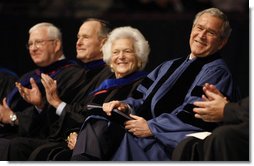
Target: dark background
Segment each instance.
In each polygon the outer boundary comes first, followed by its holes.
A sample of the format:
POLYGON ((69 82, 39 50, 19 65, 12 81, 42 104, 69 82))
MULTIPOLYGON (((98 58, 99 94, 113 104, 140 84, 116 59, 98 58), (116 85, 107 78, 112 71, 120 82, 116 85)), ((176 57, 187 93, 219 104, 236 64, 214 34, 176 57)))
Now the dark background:
MULTIPOLYGON (((90 1, 74 0, 8 0, 2 0, 0 3, 0 18, 1 22, 0 29, 1 66, 14 70, 19 76, 37 67, 33 63, 25 46, 28 39, 28 31, 30 27, 37 23, 46 21, 54 24, 62 30, 65 56, 71 58, 75 58, 76 54, 75 47, 76 37, 79 27, 86 18, 91 17, 95 17, 107 20, 111 23, 112 28, 120 26, 131 26, 139 29, 144 35, 149 42, 151 49, 149 60, 146 70, 150 71, 159 64, 165 60, 169 60, 181 56, 187 56, 189 53, 189 37, 193 20, 196 12, 204 9, 208 7, 217 7, 224 11, 228 16, 233 30, 230 38, 227 44, 222 50, 222 54, 240 88, 243 97, 249 96, 249 41, 249 18, 248 1, 240 9, 232 7, 227 8, 215 5, 212 0, 184 0, 180 1, 182 7, 178 8, 169 0, 165 0, 164 6, 155 1, 143 3, 137 0, 94 0, 90 1)), ((232 4, 237 1, 232 0, 232 4)))

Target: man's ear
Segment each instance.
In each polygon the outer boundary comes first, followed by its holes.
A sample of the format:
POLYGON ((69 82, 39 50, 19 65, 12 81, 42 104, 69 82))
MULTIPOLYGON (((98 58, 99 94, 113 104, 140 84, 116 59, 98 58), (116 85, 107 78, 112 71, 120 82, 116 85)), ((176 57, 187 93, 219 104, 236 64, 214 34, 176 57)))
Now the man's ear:
POLYGON ((218 48, 218 50, 219 50, 224 47, 227 42, 228 42, 228 38, 224 38, 226 39, 222 39, 222 41, 218 48))
POLYGON ((100 47, 101 49, 107 40, 106 36, 105 38, 102 38, 101 41, 100 47))
POLYGON ((58 40, 56 40, 55 43, 55 52, 58 52, 61 48, 61 42, 58 40))

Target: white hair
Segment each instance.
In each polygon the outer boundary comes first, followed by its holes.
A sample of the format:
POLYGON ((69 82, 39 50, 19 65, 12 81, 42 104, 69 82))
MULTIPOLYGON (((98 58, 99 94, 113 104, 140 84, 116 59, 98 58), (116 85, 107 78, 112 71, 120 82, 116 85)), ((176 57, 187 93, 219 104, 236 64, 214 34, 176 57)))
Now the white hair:
POLYGON ((109 65, 112 54, 112 45, 115 40, 124 38, 128 38, 133 39, 134 49, 135 54, 138 58, 138 63, 140 64, 138 67, 139 70, 143 70, 146 65, 148 60, 148 56, 150 52, 150 49, 148 41, 146 40, 139 30, 129 26, 125 26, 127 27, 120 27, 116 28, 110 33, 108 38, 106 42, 103 46, 102 48, 103 56, 103 60, 109 65))
POLYGON ((62 34, 59 28, 58 28, 54 25, 51 23, 45 22, 41 22, 43 23, 39 23, 35 25, 29 29, 29 34, 35 30, 42 27, 46 27, 48 32, 48 37, 51 39, 57 39, 61 41, 62 43, 62 34))

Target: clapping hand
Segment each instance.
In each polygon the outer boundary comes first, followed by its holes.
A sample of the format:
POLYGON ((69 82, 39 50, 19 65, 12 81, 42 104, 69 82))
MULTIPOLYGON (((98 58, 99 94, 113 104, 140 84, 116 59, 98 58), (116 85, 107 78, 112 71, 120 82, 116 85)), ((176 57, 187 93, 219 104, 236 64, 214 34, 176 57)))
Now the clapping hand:
POLYGON ((58 95, 57 88, 57 81, 52 79, 51 77, 45 74, 41 74, 41 81, 44 87, 46 92, 46 96, 48 103, 52 105, 53 107, 57 108, 62 101, 60 99, 58 95))
POLYGON ((40 90, 37 85, 34 79, 32 78, 30 78, 31 89, 25 87, 20 84, 22 83, 17 82, 15 83, 17 88, 18 88, 18 90, 23 99, 27 102, 34 105, 39 108, 41 109, 43 107, 42 96, 40 90))

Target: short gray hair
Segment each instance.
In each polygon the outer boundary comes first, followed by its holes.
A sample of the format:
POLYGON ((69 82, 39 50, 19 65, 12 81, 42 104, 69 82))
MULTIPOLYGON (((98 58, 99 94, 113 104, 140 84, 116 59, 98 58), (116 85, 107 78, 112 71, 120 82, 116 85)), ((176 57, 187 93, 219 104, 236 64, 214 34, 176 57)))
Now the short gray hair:
POLYGON ((98 36, 103 38, 107 38, 108 35, 111 29, 110 30, 110 26, 109 22, 106 21, 101 19, 93 18, 90 18, 86 19, 83 23, 90 21, 95 21, 99 22, 101 26, 98 36))
POLYGON ((134 48, 135 53, 138 58, 138 63, 139 61, 140 66, 138 66, 138 69, 141 70, 146 66, 148 60, 148 56, 150 52, 150 49, 148 41, 147 41, 138 29, 128 26, 124 27, 119 27, 114 29, 109 35, 108 39, 102 48, 103 56, 103 60, 109 65, 112 54, 112 44, 115 40, 125 38, 129 38, 133 39, 134 43, 134 48))
POLYGON ((48 31, 48 37, 51 39, 61 40, 60 41, 62 44, 62 34, 59 28, 58 28, 54 25, 51 23, 45 22, 41 22, 43 23, 39 23, 35 25, 29 29, 29 34, 35 30, 42 27, 46 27, 48 31))
POLYGON ((200 16, 206 13, 207 13, 220 19, 223 21, 223 24, 221 28, 221 36, 220 36, 222 39, 227 38, 229 38, 230 35, 232 30, 228 19, 226 15, 220 10, 217 8, 211 8, 204 10, 196 14, 195 18, 193 22, 193 27, 195 26, 197 21, 200 16))

